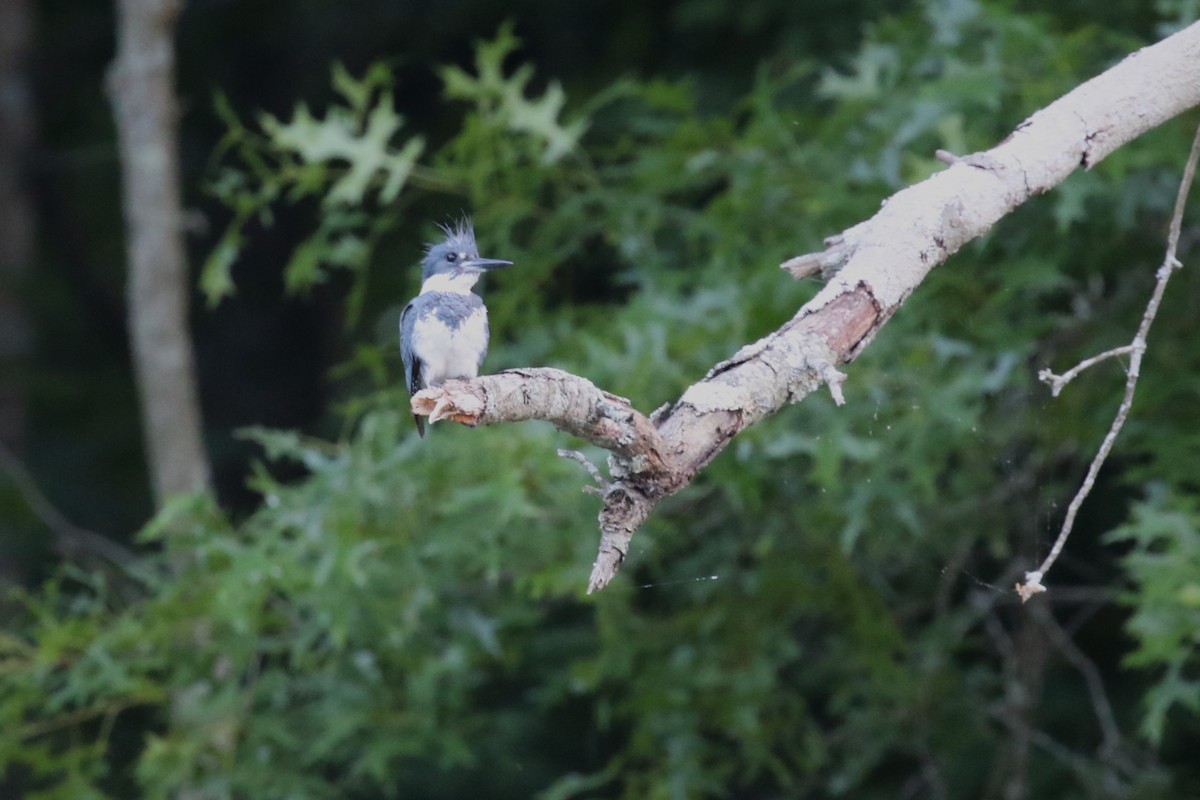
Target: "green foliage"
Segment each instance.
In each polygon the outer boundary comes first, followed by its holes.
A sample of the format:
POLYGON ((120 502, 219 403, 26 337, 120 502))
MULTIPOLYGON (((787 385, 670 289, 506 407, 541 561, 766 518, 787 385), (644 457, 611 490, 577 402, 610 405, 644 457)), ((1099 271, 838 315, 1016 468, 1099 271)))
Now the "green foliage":
POLYGON ((285 122, 267 113, 259 116, 260 133, 243 125, 222 95, 217 97, 217 109, 229 128, 220 150, 233 150, 242 168, 222 167, 211 188, 233 211, 233 219, 202 269, 200 285, 210 304, 215 304, 235 290, 230 271, 244 242, 244 228, 252 219, 270 226, 275 203, 320 199, 321 220, 317 230, 296 248, 284 275, 288 291, 300 292, 324 280, 329 266, 359 270, 365 265, 371 242, 391 225, 392 216, 386 213, 374 218, 364 208, 375 202, 384 205, 394 202, 413 174, 425 144, 421 136, 397 140, 404 119, 394 110, 390 71, 378 64, 360 80, 355 79, 340 65, 334 65, 332 84, 344 104, 331 107, 323 119, 314 116, 305 103, 298 104, 290 121, 285 122))
POLYGON ((559 121, 565 102, 565 93, 559 83, 552 81, 541 98, 526 98, 528 85, 534 74, 533 67, 526 63, 509 76, 504 75, 503 62, 519 45, 510 23, 502 26, 494 41, 482 41, 477 44, 476 75, 472 75, 457 67, 444 67, 441 72, 447 99, 464 100, 475 105, 477 121, 494 130, 528 135, 545 144, 540 160, 545 164, 553 164, 576 149, 580 137, 586 128, 586 121, 578 118, 564 126, 559 121))
POLYGON ((1195 498, 1171 498, 1159 487, 1150 500, 1135 507, 1132 520, 1108 534, 1110 541, 1131 543, 1132 548, 1123 558, 1123 564, 1136 586, 1136 591, 1128 594, 1127 599, 1136 609, 1127 626, 1138 642, 1138 648, 1126 658, 1130 666, 1166 668, 1159 681, 1146 695, 1147 714, 1143 724, 1143 732, 1158 744, 1163 738, 1168 713, 1176 704, 1193 713, 1200 713, 1200 682, 1195 675, 1195 666, 1200 660, 1200 513, 1195 498))
POLYGON ((274 460, 295 460, 310 469, 310 478, 288 487, 260 467, 253 482, 264 498, 262 509, 236 527, 206 505, 187 500, 167 510, 143 535, 164 549, 140 568, 140 600, 124 603, 104 586, 92 586, 76 600, 52 586, 42 597, 26 597, 28 640, 5 641, 3 670, 12 677, 1 707, 5 761, 19 755, 39 775, 58 777, 77 769, 102 777, 114 717, 125 709, 150 706, 161 721, 145 740, 135 773, 147 797, 167 797, 187 785, 205 797, 334 797, 361 787, 389 785, 401 766, 425 761, 444 770, 474 764, 481 758, 470 741, 488 733, 487 703, 476 696, 520 664, 517 644, 541 615, 529 603, 547 592, 564 593, 563 581, 544 574, 549 564, 587 563, 586 543, 574 521, 588 514, 574 465, 558 460, 527 471, 552 444, 544 434, 513 439, 490 432, 492 456, 515 468, 501 471, 472 456, 474 436, 447 433, 432 452, 407 435, 412 423, 394 393, 378 394, 349 441, 330 445, 279 432, 251 432, 274 460), (57 733, 103 720, 82 751, 57 733), (32 692, 45 693, 41 705, 50 722, 22 721, 32 692), (431 482, 413 481, 417 463, 431 482), (37 750, 19 744, 33 738, 37 750))
MULTIPOLYGON (((213 305, 234 291, 231 269, 244 239, 243 229, 252 218, 269 226, 276 203, 320 200, 320 220, 313 234, 295 248, 285 271, 285 286, 292 292, 301 292, 328 278, 330 268, 342 268, 361 273, 377 240, 397 226, 400 218, 390 210, 404 188, 413 185, 483 194, 494 189, 491 179, 511 180, 529 161, 546 170, 577 150, 578 140, 586 128, 585 119, 559 122, 566 96, 558 83, 552 83, 540 97, 531 96, 528 87, 534 70, 527 64, 505 77, 502 64, 519 43, 506 25, 494 41, 477 45, 476 77, 454 66, 441 70, 447 99, 466 101, 474 107, 457 142, 468 143, 466 169, 456 169, 443 162, 436 171, 421 167, 417 160, 427 151, 423 136, 399 139, 403 118, 395 111, 390 71, 379 63, 357 80, 340 65, 334 65, 332 84, 339 101, 318 118, 301 102, 288 122, 264 113, 259 116, 257 131, 246 127, 220 95, 216 107, 229 128, 222 149, 235 153, 237 165, 224 165, 211 186, 215 194, 231 208, 234 218, 202 271, 201 288, 213 305)), ((458 149, 453 141, 446 149, 449 153, 458 149)))
POLYGON ((338 205, 358 206, 362 204, 370 187, 376 183, 379 201, 386 203, 394 200, 407 180, 424 145, 420 136, 408 140, 400 150, 393 150, 391 142, 402 125, 402 118, 394 111, 392 94, 386 87, 390 78, 387 71, 376 67, 358 83, 338 64, 333 71, 333 87, 347 101, 347 107, 333 107, 323 120, 315 119, 304 103, 297 106, 292 121, 285 123, 268 114, 261 115, 260 123, 277 154, 298 159, 302 172, 294 178, 297 190, 302 191, 310 185, 322 192, 325 209, 338 205), (335 177, 329 171, 338 164, 346 166, 345 172, 335 177))
MULTIPOLYGON (((553 450, 573 443, 543 425, 470 430, 436 425, 425 442, 414 437, 393 344, 360 344, 341 373, 343 434, 332 442, 259 428, 246 433, 266 454, 250 480, 262 504, 239 521, 192 498, 168 509, 143 532, 146 560, 116 583, 73 574, 19 599, 20 614, 0 640, 0 758, 45 797, 306 798, 404 796, 580 797, 835 796, 993 796, 1017 755, 1005 708, 1017 690, 1049 696, 1032 721, 1064 758, 1029 757, 1029 785, 1042 797, 1168 796, 1154 758, 1132 746, 1115 757, 1100 749, 1074 667, 1046 656, 1034 681, 1016 685, 1027 663, 996 643, 1023 624, 1008 584, 1046 550, 1070 488, 1112 413, 1094 398, 1119 387, 1119 371, 1096 370, 1052 404, 1031 379, 1039 366, 1069 363, 1135 314, 1145 295, 1130 266, 1159 256, 1164 187, 1186 152, 1186 131, 1168 129, 1114 155, 1093 173, 1021 211, 930 279, 851 370, 844 408, 818 396, 744 433, 684 494, 666 501, 640 533, 619 580, 595 598, 580 595, 595 549, 595 500, 578 491, 587 477, 553 450)), ((374 67, 358 80, 335 68, 336 103, 320 117, 301 104, 289 122, 263 116, 253 132, 226 109, 228 154, 214 184, 235 218, 201 279, 211 299, 233 290, 229 270, 253 221, 269 224, 280 205, 310 201, 322 215, 286 269, 292 291, 325 279, 331 266, 365 271, 383 234, 405 230, 398 208, 424 190, 449 193, 474 212, 482 249, 517 262, 488 289, 494 340, 490 366, 556 365, 582 374, 648 410, 668 400, 734 349, 783 323, 816 287, 790 282, 774 265, 871 214, 893 189, 931 173, 935 147, 964 151, 989 146, 1034 109, 1096 72, 1131 43, 1124 34, 1089 28, 1063 35, 1048 19, 960 0, 930 3, 873 24, 859 52, 837 67, 768 57, 743 101, 721 113, 702 115, 688 81, 621 80, 573 112, 556 83, 536 96, 530 68, 503 69, 517 44, 510 28, 478 46, 474 73, 443 69, 446 99, 466 101, 461 128, 442 144, 402 137, 386 71, 374 67)), ((1166 738, 1166 709, 1196 707, 1194 506, 1182 500, 1170 507, 1148 504, 1113 537, 1135 543, 1123 564, 1138 585, 1127 597, 1140 647, 1129 663, 1167 673, 1150 695, 1149 735, 1166 738)), ((1154 380, 1148 363, 1143 401, 1163 431, 1121 445, 1127 486, 1157 474, 1180 497, 1193 490, 1193 394, 1154 380)), ((1093 540, 1127 518, 1121 506, 1070 543, 1081 560, 1113 558, 1093 540)), ((1162 338, 1183 340, 1194 324, 1185 299, 1164 313, 1162 338)), ((1195 354, 1185 347, 1160 351, 1161 372, 1197 375, 1195 354)))

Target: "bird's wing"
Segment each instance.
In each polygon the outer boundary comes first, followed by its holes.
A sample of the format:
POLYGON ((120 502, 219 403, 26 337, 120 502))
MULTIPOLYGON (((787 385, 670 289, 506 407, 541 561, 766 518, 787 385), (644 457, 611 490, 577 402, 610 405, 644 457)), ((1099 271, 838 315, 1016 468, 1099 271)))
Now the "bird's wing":
MULTIPOLYGON (((410 301, 403 310, 400 317, 400 346, 406 385, 411 396, 423 388, 421 384, 422 363, 412 348, 415 323, 418 313, 415 307, 415 301, 410 301)), ((424 431, 424 419, 414 413, 414 419, 419 435, 423 437, 424 431)))
POLYGON ((490 328, 487 310, 486 306, 480 301, 479 306, 480 312, 483 316, 483 329, 484 333, 483 346, 479 354, 476 369, 477 375, 481 368, 484 360, 487 354, 490 337, 490 328))
POLYGON ((410 394, 414 394, 422 388, 420 384, 421 366, 421 361, 412 348, 417 311, 415 307, 415 300, 407 304, 400 315, 400 343, 401 355, 404 366, 405 382, 410 394))

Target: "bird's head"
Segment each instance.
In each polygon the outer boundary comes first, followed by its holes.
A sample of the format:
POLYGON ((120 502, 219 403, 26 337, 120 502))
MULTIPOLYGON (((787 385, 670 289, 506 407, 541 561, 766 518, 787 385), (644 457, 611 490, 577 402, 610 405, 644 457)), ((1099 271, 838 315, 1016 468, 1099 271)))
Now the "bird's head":
POLYGON ((428 282, 430 278, 439 277, 444 280, 460 278, 469 280, 469 284, 473 285, 478 276, 486 271, 512 265, 510 261, 495 259, 481 258, 478 253, 473 227, 469 220, 463 220, 452 227, 442 226, 446 236, 442 241, 428 245, 425 257, 422 262, 422 282, 428 282))

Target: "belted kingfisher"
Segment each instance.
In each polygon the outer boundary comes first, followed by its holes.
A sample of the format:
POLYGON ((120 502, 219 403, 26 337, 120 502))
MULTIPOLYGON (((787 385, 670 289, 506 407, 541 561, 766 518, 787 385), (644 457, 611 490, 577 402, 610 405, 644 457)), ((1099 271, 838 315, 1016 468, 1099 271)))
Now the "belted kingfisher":
MULTIPOLYGON (((470 290, 483 272, 510 265, 511 261, 480 258, 470 220, 464 220, 454 227, 442 226, 447 236, 442 242, 430 245, 422 262, 422 284, 420 293, 405 306, 400 317, 400 344, 407 387, 411 395, 428 386, 437 386, 449 379, 475 378, 488 350, 489 328, 486 308, 481 298, 470 290)), ((414 414, 418 433, 424 437, 424 419, 414 414)))

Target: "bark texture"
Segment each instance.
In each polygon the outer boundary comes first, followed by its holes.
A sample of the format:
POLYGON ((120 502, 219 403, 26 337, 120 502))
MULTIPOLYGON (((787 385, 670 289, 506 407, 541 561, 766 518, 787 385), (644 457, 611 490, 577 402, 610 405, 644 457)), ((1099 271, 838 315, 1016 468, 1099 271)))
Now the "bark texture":
POLYGON ((610 451, 610 479, 602 492, 601 543, 588 586, 589 593, 605 586, 621 567, 633 535, 661 499, 685 487, 740 431, 826 384, 840 404, 843 376, 835 367, 853 361, 932 269, 1026 200, 1055 186, 1076 170, 1091 168, 1116 148, 1200 103, 1200 26, 1199 22, 1159 43, 1141 50, 1028 118, 1004 141, 991 150, 960 158, 949 156, 950 168, 887 199, 877 215, 828 240, 827 250, 793 259, 781 266, 800 278, 819 271, 831 278, 825 288, 782 327, 714 367, 670 406, 644 418, 625 401, 600 391, 583 379, 553 370, 519 370, 424 390, 413 399, 413 410, 474 425, 543 418, 610 451))
POLYGON ((176 492, 210 491, 210 470, 203 446, 194 360, 188 322, 189 274, 186 260, 180 191, 177 106, 173 89, 175 24, 182 6, 181 0, 118 0, 117 58, 109 73, 109 92, 115 110, 123 181, 123 205, 127 235, 128 275, 127 288, 128 318, 133 364, 141 404, 145 444, 155 497, 159 505, 176 492))

